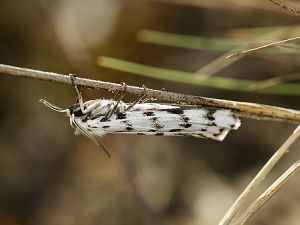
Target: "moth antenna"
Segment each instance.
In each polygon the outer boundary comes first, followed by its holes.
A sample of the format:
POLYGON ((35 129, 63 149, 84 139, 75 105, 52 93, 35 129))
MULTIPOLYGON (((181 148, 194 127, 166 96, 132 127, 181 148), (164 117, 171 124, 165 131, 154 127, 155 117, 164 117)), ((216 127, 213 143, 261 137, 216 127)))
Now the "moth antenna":
POLYGON ((49 108, 55 111, 60 112, 67 112, 68 109, 63 109, 50 103, 43 99, 40 99, 39 102, 43 104, 49 108))

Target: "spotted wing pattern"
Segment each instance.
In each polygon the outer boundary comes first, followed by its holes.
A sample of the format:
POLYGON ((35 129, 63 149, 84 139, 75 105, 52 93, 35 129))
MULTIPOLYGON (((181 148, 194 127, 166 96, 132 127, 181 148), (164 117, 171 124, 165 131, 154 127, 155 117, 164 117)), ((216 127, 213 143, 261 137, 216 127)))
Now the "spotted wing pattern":
MULTIPOLYGON (((169 136, 189 136, 201 138, 208 138, 221 141, 225 138, 229 131, 238 129, 241 123, 239 119, 229 110, 195 106, 185 106, 165 104, 151 103, 136 104, 128 110, 126 110, 130 105, 126 103, 120 102, 117 104, 116 101, 108 100, 100 100, 99 105, 88 114, 75 116, 74 119, 79 127, 84 130, 92 136, 102 136, 109 133, 120 133, 146 135, 169 136), (108 120, 105 120, 108 110, 117 105, 117 108, 118 107, 108 120)), ((85 103, 87 106, 92 103, 89 101, 85 103)))

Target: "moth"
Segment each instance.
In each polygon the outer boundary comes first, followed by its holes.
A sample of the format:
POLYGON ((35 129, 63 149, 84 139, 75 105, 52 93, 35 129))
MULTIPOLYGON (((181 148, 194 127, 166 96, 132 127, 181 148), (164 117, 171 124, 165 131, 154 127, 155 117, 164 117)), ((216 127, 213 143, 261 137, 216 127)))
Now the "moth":
POLYGON ((99 145, 98 138, 110 133, 165 136, 181 136, 201 138, 209 138, 215 140, 222 141, 231 130, 237 130, 242 122, 228 109, 220 109, 208 107, 204 107, 193 105, 183 105, 156 103, 141 103, 141 99, 133 103, 126 103, 122 101, 122 96, 119 100, 97 99, 84 102, 77 86, 74 85, 78 95, 78 101, 68 109, 62 109, 42 99, 40 101, 48 107, 56 111, 66 113, 70 120, 70 124, 75 130, 75 135, 83 134, 99 145))

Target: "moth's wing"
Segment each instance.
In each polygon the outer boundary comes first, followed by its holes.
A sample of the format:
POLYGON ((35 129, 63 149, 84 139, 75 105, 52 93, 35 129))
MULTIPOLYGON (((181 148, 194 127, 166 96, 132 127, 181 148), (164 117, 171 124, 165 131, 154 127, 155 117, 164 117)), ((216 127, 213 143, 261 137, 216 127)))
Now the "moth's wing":
POLYGON ((172 118, 172 115, 179 115, 183 119, 190 119, 190 123, 200 123, 208 125, 215 126, 223 127, 233 129, 238 129, 240 125, 240 121, 230 110, 224 109, 219 109, 211 107, 205 107, 189 105, 185 106, 177 105, 173 105, 153 103, 148 103, 144 104, 137 104, 133 110, 143 112, 143 115, 156 116, 168 118, 168 117, 172 118))
POLYGON ((195 107, 188 108, 176 106, 148 103, 150 104, 139 104, 134 108, 121 114, 113 115, 110 121, 101 122, 100 118, 96 121, 88 121, 91 128, 94 122, 96 132, 119 133, 135 133, 151 135, 180 136, 189 136, 210 138, 216 140, 223 140, 227 134, 232 129, 237 129, 240 125, 240 121, 228 110, 219 109, 219 110, 195 107))
MULTIPOLYGON (((228 129, 220 129, 219 132, 212 134, 213 133, 198 131, 200 132, 138 132, 135 134, 140 135, 145 135, 162 136, 179 136, 190 137, 203 138, 207 138, 219 141, 223 141, 223 140, 227 135, 230 130, 228 129)), ((122 132, 120 133, 127 134, 132 134, 132 132, 122 132)))

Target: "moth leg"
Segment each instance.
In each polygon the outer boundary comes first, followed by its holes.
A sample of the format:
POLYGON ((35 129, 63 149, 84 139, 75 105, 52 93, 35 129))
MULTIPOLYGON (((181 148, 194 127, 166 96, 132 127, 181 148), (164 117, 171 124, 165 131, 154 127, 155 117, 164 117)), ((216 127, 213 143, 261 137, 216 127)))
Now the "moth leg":
POLYGON ((120 83, 121 85, 122 90, 121 91, 117 91, 117 93, 110 99, 113 100, 118 100, 123 98, 125 94, 127 86, 126 83, 122 82, 120 83), (121 97, 120 95, 121 93, 121 97))
POLYGON ((77 98, 76 102, 79 103, 80 108, 83 114, 86 114, 90 112, 96 108, 99 104, 99 102, 95 102, 95 103, 91 105, 86 108, 84 107, 84 103, 83 98, 79 89, 79 86, 75 84, 75 82, 76 76, 73 74, 69 74, 69 75, 71 79, 72 85, 73 85, 75 89, 77 94, 77 98))
POLYGON ((141 97, 137 100, 128 106, 125 110, 126 111, 127 111, 133 107, 135 105, 139 103, 144 99, 147 94, 147 87, 144 85, 141 86, 144 88, 144 91, 141 97))
POLYGON ((104 118, 105 121, 109 119, 110 119, 113 114, 114 113, 116 112, 121 101, 125 95, 127 86, 125 83, 122 83, 122 86, 123 90, 118 92, 118 94, 114 97, 119 96, 115 104, 107 113, 104 118))
MULTIPOLYGON (((150 97, 149 98, 145 98, 140 102, 143 103, 144 103, 150 100, 157 100, 157 99, 150 97)), ((165 91, 165 88, 161 88, 163 89, 160 89, 160 91, 165 91)), ((143 87, 145 88, 144 84, 143 87)), ((145 93, 145 95, 146 95, 146 94, 145 93)))
MULTIPOLYGON (((101 120, 102 122, 106 121, 111 118, 111 117, 118 109, 118 107, 126 92, 126 85, 125 83, 121 83, 123 90, 118 92, 113 98, 119 97, 118 98, 116 102, 114 101, 111 103, 109 105, 110 108, 109 108, 107 113, 106 114, 101 120)), ((97 107, 99 103, 94 103, 94 104, 87 108, 86 111, 90 111, 97 107)), ((90 117, 91 119, 96 118, 101 114, 97 114, 92 117, 90 117)))
POLYGON ((91 111, 95 109, 100 105, 102 104, 100 102, 96 102, 94 103, 89 106, 85 108, 83 113, 87 114, 91 112, 91 111))
MULTIPOLYGON (((117 92, 111 99, 111 100, 115 100, 120 94, 123 90, 121 91, 117 91, 117 92)), ((122 88, 125 88, 123 86, 126 84, 123 82, 121 82, 122 88)))
POLYGON ((75 89, 77 94, 77 100, 79 104, 80 108, 82 112, 83 113, 85 114, 86 113, 84 107, 83 103, 83 99, 80 91, 78 85, 75 84, 75 82, 76 78, 74 74, 69 74, 70 78, 71 78, 71 82, 75 89))

